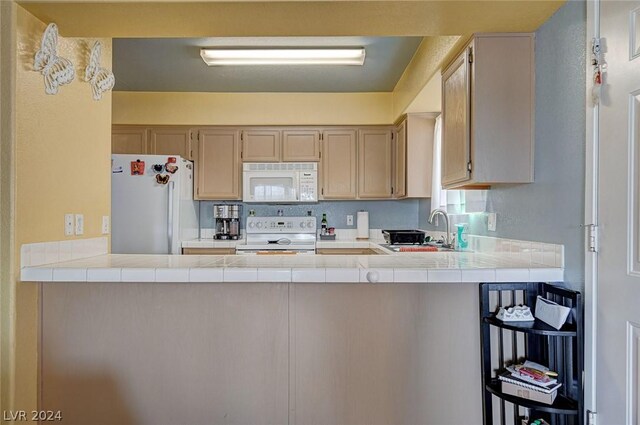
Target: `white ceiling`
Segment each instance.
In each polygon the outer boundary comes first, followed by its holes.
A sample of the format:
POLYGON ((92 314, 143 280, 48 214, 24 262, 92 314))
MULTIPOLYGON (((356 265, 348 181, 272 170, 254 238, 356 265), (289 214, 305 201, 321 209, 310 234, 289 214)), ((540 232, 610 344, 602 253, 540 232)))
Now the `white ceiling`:
POLYGON ((220 92, 385 92, 392 91, 414 54, 423 37, 232 37, 226 38, 209 38, 113 39, 113 70, 116 77, 116 91, 220 92), (330 47, 335 46, 366 47, 366 58, 364 66, 258 66, 208 67, 199 56, 200 47, 286 46, 297 47, 307 46, 330 47))

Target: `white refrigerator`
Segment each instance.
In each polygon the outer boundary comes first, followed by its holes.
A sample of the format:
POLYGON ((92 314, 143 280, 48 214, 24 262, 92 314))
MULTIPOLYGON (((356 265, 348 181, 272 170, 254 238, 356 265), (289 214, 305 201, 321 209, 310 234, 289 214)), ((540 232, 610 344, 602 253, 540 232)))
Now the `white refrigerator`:
POLYGON ((112 201, 111 206, 112 230, 111 251, 115 254, 181 254, 181 241, 198 238, 198 209, 193 197, 193 186, 194 182, 193 163, 178 156, 152 155, 123 155, 112 155, 112 201), (174 157, 176 162, 171 162, 174 157))

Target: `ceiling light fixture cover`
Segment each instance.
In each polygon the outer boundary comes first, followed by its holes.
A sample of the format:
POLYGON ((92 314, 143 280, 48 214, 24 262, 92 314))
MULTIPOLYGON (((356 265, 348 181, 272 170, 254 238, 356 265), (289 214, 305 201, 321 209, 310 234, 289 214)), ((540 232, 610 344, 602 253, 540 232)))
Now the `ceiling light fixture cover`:
POLYGON ((347 65, 363 65, 365 58, 365 48, 359 48, 277 48, 255 49, 247 48, 243 49, 209 48, 201 48, 200 54, 205 63, 210 66, 233 65, 347 65))

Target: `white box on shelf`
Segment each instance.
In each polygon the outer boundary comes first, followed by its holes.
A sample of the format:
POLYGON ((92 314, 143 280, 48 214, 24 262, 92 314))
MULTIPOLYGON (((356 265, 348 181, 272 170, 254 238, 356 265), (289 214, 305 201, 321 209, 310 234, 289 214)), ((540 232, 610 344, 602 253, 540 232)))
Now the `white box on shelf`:
POLYGON ((571 310, 569 307, 563 306, 542 297, 538 295, 537 298, 535 308, 535 317, 540 320, 559 330, 564 324, 571 310))

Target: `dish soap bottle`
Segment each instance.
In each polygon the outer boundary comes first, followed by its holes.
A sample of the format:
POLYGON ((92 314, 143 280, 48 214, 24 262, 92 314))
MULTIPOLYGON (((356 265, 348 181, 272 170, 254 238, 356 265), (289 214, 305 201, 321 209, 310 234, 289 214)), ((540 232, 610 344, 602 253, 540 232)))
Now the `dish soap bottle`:
POLYGON ((456 242, 456 248, 460 250, 466 249, 468 246, 467 233, 468 227, 466 223, 460 223, 462 224, 457 224, 455 225, 457 229, 456 242))
POLYGON ((327 231, 328 224, 326 216, 326 213, 323 213, 322 219, 321 222, 321 235, 327 235, 328 233, 328 229, 327 231))

